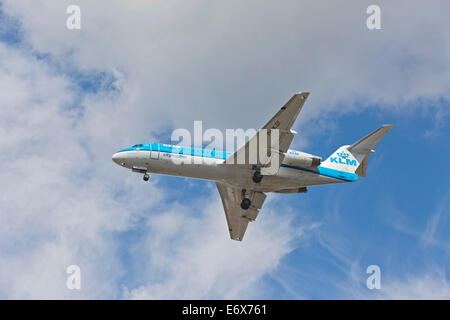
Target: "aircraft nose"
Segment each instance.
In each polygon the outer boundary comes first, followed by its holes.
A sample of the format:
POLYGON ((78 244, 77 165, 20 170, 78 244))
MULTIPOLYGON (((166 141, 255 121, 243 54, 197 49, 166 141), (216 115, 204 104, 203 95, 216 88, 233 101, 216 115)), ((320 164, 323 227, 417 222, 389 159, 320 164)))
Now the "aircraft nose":
POLYGON ((112 159, 116 164, 121 165, 123 163, 123 159, 120 154, 121 153, 115 153, 114 155, 113 153, 112 159))

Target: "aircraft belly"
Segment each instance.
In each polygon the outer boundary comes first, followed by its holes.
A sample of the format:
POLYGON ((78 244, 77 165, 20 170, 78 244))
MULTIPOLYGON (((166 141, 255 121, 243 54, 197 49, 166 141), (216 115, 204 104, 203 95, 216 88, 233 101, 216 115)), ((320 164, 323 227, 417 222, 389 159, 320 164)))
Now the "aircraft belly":
POLYGON ((278 173, 278 176, 282 177, 289 181, 294 181, 298 184, 295 186, 309 186, 325 184, 336 183, 341 182, 340 180, 322 175, 318 173, 309 171, 292 168, 281 167, 278 173))
POLYGON ((244 188, 248 188, 252 190, 264 192, 273 192, 278 190, 303 187, 323 184, 338 183, 342 181, 315 173, 288 168, 281 167, 276 175, 265 175, 260 183, 254 183, 252 180, 252 172, 248 169, 246 173, 242 172, 239 174, 231 176, 227 178, 220 181, 231 186, 244 188))

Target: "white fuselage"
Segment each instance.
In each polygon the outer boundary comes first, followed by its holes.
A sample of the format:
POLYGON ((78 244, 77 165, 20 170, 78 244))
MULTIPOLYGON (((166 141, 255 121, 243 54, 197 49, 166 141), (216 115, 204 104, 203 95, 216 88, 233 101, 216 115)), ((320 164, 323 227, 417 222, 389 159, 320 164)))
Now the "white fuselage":
POLYGON ((351 181, 346 179, 339 178, 335 173, 331 174, 320 172, 321 167, 309 168, 304 168, 287 165, 284 161, 276 175, 272 175, 264 176, 261 182, 257 183, 252 181, 253 170, 234 165, 225 164, 224 160, 211 157, 206 157, 160 151, 138 150, 129 150, 125 149, 113 155, 113 161, 122 166, 142 173, 146 172, 176 176, 218 181, 232 186, 245 188, 251 186, 252 190, 264 192, 276 192, 281 190, 294 189, 309 186, 342 182, 351 181))

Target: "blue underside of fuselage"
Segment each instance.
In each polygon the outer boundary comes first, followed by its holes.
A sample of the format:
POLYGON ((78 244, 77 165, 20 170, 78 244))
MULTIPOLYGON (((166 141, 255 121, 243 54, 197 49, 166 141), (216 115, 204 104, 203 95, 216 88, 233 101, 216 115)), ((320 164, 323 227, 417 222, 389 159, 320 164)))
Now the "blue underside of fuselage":
MULTIPOLYGON (((175 154, 181 154, 193 156, 226 160, 232 153, 207 149, 185 147, 154 143, 144 143, 139 145, 139 147, 132 147, 121 150, 117 152, 134 151, 156 151, 175 154)), ((344 181, 350 182, 358 180, 358 175, 356 174, 319 166, 315 169, 306 168, 284 164, 281 164, 281 167, 292 169, 299 170, 333 178, 344 181)))

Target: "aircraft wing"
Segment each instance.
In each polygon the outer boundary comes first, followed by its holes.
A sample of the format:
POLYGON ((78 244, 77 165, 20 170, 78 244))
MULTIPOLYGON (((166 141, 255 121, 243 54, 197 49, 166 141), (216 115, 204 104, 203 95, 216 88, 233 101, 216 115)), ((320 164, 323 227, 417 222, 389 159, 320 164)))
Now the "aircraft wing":
POLYGON ((242 241, 247 228, 248 223, 255 220, 265 200, 266 196, 264 193, 250 190, 246 190, 246 197, 251 200, 251 205, 249 209, 243 210, 240 205, 242 200, 242 189, 238 188, 230 187, 220 182, 216 182, 217 187, 222 200, 231 239, 235 240, 242 241))
POLYGON ((255 165, 261 169, 261 174, 270 175, 276 174, 284 158, 284 154, 288 149, 296 132, 291 130, 292 127, 306 100, 309 94, 308 92, 304 92, 294 94, 291 99, 287 102, 263 128, 242 147, 228 158, 226 161, 227 164, 235 164, 247 166, 255 165), (257 155, 259 147, 256 147, 260 139, 267 139, 266 144, 267 148, 266 152, 267 158, 261 158, 257 155), (279 141, 278 145, 272 145, 271 138, 274 129, 278 129, 279 141), (275 162, 277 166, 271 166, 272 157, 277 157, 275 162))

